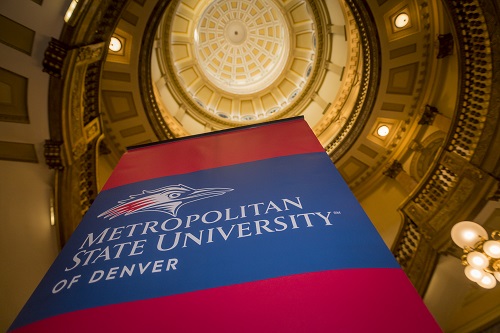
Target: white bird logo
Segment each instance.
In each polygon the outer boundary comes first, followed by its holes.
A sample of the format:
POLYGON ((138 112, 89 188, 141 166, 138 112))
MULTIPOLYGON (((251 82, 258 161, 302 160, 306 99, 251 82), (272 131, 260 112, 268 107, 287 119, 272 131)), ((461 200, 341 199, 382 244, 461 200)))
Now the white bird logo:
POLYGON ((118 201, 118 205, 114 206, 97 216, 110 219, 110 220, 122 215, 126 216, 131 214, 148 211, 165 213, 175 217, 180 207, 188 203, 216 196, 222 195, 233 190, 229 188, 209 188, 195 189, 181 184, 176 185, 171 185, 152 190, 144 190, 139 194, 132 195, 127 199, 118 201))

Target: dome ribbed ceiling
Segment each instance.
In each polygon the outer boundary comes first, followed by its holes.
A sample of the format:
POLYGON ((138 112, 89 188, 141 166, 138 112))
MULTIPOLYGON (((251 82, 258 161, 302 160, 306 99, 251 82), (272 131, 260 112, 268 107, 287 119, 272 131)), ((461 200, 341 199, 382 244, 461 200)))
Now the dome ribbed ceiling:
POLYGON ((151 20, 141 52, 151 60, 140 63, 150 83, 143 86, 143 96, 147 96, 146 103, 152 124, 157 124, 160 135, 166 128, 167 138, 206 132, 302 115, 330 154, 334 151, 340 156, 359 133, 368 117, 369 104, 373 103, 374 90, 368 88, 377 81, 377 72, 369 69, 373 64, 377 70, 376 48, 367 39, 366 28, 370 21, 350 1, 290 0, 174 0, 168 3, 160 3, 151 20), (336 150, 342 142, 350 142, 340 150, 336 150))
POLYGON ((212 3, 207 7, 201 16, 194 34, 194 45, 195 57, 202 71, 209 80, 218 88, 229 93, 248 94, 265 89, 279 77, 287 61, 290 39, 287 21, 280 9, 273 1, 255 0, 245 2, 233 0, 220 0, 212 3))
POLYGON ((307 88, 318 58, 317 36, 318 20, 306 1, 297 1, 292 4, 273 0, 256 0, 244 1, 230 0, 200 1, 181 0, 172 4, 159 28, 161 44, 158 62, 161 71, 177 79, 167 86, 173 96, 181 97, 199 122, 222 123, 222 127, 233 126, 242 122, 259 121, 269 118, 276 119, 284 115, 307 88))

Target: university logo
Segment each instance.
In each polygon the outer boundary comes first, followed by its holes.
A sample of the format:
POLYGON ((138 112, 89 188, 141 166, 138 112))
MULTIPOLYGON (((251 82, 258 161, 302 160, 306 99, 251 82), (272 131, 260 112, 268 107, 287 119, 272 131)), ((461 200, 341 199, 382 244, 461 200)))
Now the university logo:
POLYGON ((118 201, 118 204, 97 216, 102 218, 112 219, 122 215, 126 216, 131 214, 143 212, 159 212, 168 214, 176 218, 177 213, 181 206, 196 201, 222 195, 234 189, 227 188, 209 188, 195 189, 181 184, 176 185, 171 185, 152 190, 143 190, 141 194, 130 195, 128 199, 118 201))

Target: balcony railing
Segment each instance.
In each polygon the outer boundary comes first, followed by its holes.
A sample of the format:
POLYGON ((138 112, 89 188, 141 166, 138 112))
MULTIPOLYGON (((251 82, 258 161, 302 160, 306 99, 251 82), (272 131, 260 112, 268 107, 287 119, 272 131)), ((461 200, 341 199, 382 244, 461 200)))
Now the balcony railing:
POLYGON ((421 295, 424 293, 431 277, 438 254, 448 250, 450 243, 449 232, 453 224, 469 216, 478 203, 486 198, 491 190, 496 188, 497 180, 481 168, 480 162, 487 154, 488 141, 493 137, 486 129, 497 124, 489 124, 492 120, 490 114, 494 112, 489 106, 492 78, 491 73, 492 63, 488 32, 482 10, 477 0, 446 0, 446 4, 450 10, 456 27, 455 36, 460 56, 460 90, 455 117, 442 153, 436 160, 435 164, 400 208, 406 220, 393 248, 393 253, 421 295))

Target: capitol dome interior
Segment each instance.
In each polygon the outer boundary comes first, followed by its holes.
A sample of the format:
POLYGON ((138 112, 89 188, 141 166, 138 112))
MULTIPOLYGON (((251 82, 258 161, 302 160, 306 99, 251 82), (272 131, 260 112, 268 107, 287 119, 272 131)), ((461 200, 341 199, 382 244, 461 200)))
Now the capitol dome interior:
POLYGON ((0 283, 0 329, 6 331, 98 194, 121 157, 129 147, 295 117, 303 116, 444 332, 498 332, 500 328, 500 283, 488 290, 467 279, 462 262, 462 250, 454 244, 449 232, 458 221, 475 221, 489 233, 500 229, 500 4, 498 0, 106 0, 4 0, 0 2, 0 168, 2 175, 0 190, 0 260, 4 265, 0 283))

